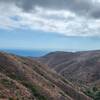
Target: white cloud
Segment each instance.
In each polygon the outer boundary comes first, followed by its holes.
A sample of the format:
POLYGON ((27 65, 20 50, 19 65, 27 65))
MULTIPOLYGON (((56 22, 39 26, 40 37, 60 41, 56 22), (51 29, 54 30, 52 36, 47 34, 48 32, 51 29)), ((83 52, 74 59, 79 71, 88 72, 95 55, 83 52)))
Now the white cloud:
POLYGON ((0 4, 0 28, 7 29, 13 29, 20 28, 18 29, 27 28, 33 30, 40 30, 46 32, 53 32, 67 36, 100 36, 100 27, 99 29, 100 24, 100 20, 98 19, 94 19, 80 16, 75 14, 75 13, 68 10, 52 10, 43 8, 36 6, 36 8, 31 12, 23 12, 22 9, 19 8, 12 3, 11 5, 7 4, 2 5, 2 7, 0 4))

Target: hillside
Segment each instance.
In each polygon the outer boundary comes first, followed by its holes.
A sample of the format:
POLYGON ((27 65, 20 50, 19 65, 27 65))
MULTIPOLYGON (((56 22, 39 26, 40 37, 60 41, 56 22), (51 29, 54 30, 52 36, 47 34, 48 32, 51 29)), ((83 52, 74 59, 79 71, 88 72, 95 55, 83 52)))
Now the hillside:
POLYGON ((41 62, 47 65, 52 69, 54 69, 58 73, 62 75, 67 79, 72 80, 70 81, 76 82, 87 85, 91 85, 94 84, 98 85, 99 88, 100 84, 100 51, 98 50, 96 51, 92 51, 76 52, 53 52, 46 55, 38 59, 41 62))
POLYGON ((37 100, 92 100, 92 99, 88 97, 77 89, 79 87, 76 87, 71 83, 55 72, 50 70, 47 66, 36 61, 31 58, 27 58, 18 56, 15 55, 2 52, 0 52, 0 100, 37 100))

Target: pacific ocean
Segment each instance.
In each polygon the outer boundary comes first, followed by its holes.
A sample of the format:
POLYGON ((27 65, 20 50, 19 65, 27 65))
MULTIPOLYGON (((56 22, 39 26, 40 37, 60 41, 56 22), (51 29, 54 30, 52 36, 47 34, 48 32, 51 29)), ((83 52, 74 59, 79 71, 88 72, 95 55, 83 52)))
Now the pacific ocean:
POLYGON ((17 55, 21 56, 25 56, 28 57, 26 56, 34 57, 38 57, 46 55, 46 54, 50 52, 47 50, 21 50, 13 49, 15 50, 9 49, 1 49, 0 51, 3 52, 11 53, 17 55))

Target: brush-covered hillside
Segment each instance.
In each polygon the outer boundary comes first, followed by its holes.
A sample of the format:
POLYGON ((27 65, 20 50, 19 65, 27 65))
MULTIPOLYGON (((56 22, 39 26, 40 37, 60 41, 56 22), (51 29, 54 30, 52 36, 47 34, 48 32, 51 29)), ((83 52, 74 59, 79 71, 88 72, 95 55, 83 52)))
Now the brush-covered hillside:
POLYGON ((96 51, 91 51, 75 52, 52 52, 42 57, 38 58, 37 59, 37 60, 46 65, 51 69, 56 71, 56 72, 64 77, 70 81, 75 85, 76 85, 82 89, 80 90, 84 92, 85 89, 85 94, 91 97, 95 100, 100 100, 100 50, 94 50, 96 51))
POLYGON ((100 87, 100 51, 98 50, 96 51, 92 51, 76 52, 53 52, 46 55, 40 58, 39 57, 40 62, 41 62, 49 66, 49 68, 53 69, 58 73, 62 75, 66 78, 72 81, 77 82, 84 84, 90 85, 95 84, 99 87, 100 87))
POLYGON ((47 66, 36 61, 31 58, 17 56, 15 55, 2 52, 0 52, 0 100, 92 100, 92 99, 81 92, 80 91, 80 90, 71 83, 61 76, 59 75, 55 72, 50 70, 47 66))

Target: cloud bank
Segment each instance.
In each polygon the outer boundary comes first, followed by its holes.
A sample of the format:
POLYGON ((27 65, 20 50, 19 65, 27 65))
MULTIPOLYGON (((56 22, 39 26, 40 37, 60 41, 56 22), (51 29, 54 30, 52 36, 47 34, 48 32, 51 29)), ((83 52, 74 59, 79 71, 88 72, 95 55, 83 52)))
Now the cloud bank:
POLYGON ((0 0, 0 28, 3 29, 23 29, 40 30, 46 32, 52 32, 60 34, 67 36, 100 36, 100 0, 0 0))

